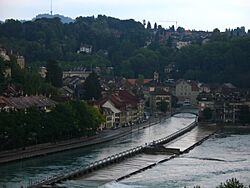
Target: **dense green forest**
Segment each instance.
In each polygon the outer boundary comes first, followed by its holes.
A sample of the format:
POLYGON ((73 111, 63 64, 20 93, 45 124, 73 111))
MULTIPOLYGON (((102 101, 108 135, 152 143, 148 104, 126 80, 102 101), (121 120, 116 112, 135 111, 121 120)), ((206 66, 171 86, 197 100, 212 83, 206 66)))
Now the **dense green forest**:
POLYGON ((204 82, 212 83, 216 83, 231 82, 237 86, 242 87, 250 87, 250 37, 231 39, 220 41, 214 41, 202 46, 196 45, 192 45, 182 49, 176 54, 176 58, 175 60, 181 74, 184 78, 203 81, 204 82))
MULTIPOLYGON (((250 87, 250 70, 250 37, 241 37, 233 38, 216 30, 213 32, 209 42, 205 44, 196 41, 192 44, 179 50, 173 48, 172 38, 159 42, 159 35, 165 30, 159 26, 152 29, 148 24, 146 28, 142 23, 131 20, 122 20, 100 15, 97 17, 78 17, 74 22, 67 24, 61 23, 59 18, 48 19, 44 18, 22 23, 16 20, 6 20, 4 24, 0 24, 0 44, 9 50, 13 50, 25 56, 29 66, 36 67, 43 65, 50 59, 57 60, 63 69, 69 69, 80 65, 87 66, 100 66, 102 67, 113 66, 115 75, 136 78, 141 74, 146 78, 151 78, 154 71, 159 71, 162 81, 165 77, 164 68, 167 65, 172 64, 176 65, 176 71, 171 76, 176 79, 181 78, 192 79, 210 83, 216 83, 231 82, 237 86, 242 87, 250 87), (82 43, 93 47, 93 52, 89 54, 76 53, 82 43), (145 47, 150 40, 151 44, 145 47)), ((183 29, 178 28, 176 32, 183 32, 183 29)), ((174 27, 170 30, 174 31, 174 27)))
POLYGON ((1 144, 0 146, 0 150, 10 149, 27 146, 41 143, 52 142, 74 138, 93 135, 95 134, 97 129, 100 125, 103 120, 103 118, 99 111, 95 108, 90 106, 83 102, 76 101, 72 101, 63 104, 59 104, 50 112, 42 111, 35 107, 25 110, 6 112, 4 111, 0 112, 0 140, 1 144))

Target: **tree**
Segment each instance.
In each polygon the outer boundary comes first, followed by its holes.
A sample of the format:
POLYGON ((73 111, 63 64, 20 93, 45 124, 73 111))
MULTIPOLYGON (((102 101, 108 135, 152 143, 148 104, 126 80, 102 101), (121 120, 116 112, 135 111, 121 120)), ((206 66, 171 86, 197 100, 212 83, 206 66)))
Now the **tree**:
POLYGON ((147 27, 147 29, 151 29, 151 24, 148 20, 147 27))
POLYGON ((4 70, 5 72, 4 67, 4 62, 0 56, 0 93, 1 93, 5 83, 4 70))
POLYGON ((46 82, 50 83, 54 86, 57 87, 61 87, 62 85, 62 70, 59 66, 57 61, 52 60, 48 60, 46 68, 47 66, 46 82))
POLYGON ((84 93, 84 99, 87 100, 93 100, 91 99, 99 100, 97 99, 101 98, 101 91, 102 91, 97 74, 94 72, 92 72, 86 79, 83 85, 84 93))
POLYGON ((147 20, 143 19, 143 24, 145 28, 146 25, 146 21, 147 20))
POLYGON ((157 30, 157 23, 155 21, 154 26, 154 30, 157 30))
POLYGON ((142 86, 144 83, 144 76, 140 74, 139 73, 137 80, 137 84, 140 86, 142 86))
POLYGON ((175 108, 178 107, 178 98, 176 96, 172 95, 171 100, 171 106, 175 108))
POLYGON ((170 28, 169 26, 169 30, 173 32, 175 32, 175 28, 173 24, 170 28))
POLYGON ((176 31, 179 33, 182 33, 186 30, 182 27, 178 27, 176 31))
POLYGON ((173 43, 173 40, 171 36, 169 36, 167 40, 167 46, 171 48, 173 43))
POLYGON ((0 150, 12 149, 20 147, 24 147, 40 143, 53 142, 60 140, 66 140, 70 138, 75 138, 85 136, 89 136, 95 134, 97 129, 104 120, 103 116, 100 113, 96 108, 90 106, 86 103, 81 101, 72 101, 60 104, 59 104, 49 112, 46 112, 36 107, 32 107, 28 109, 15 111, 15 110, 8 112, 0 111, 0 150))
POLYGON ((242 124, 245 124, 250 123, 250 111, 248 106, 246 105, 240 107, 239 115, 239 119, 242 124))
POLYGON ((246 188, 243 184, 239 182, 240 181, 235 178, 233 178, 228 180, 224 183, 221 183, 220 186, 216 187, 217 188, 246 188))
POLYGON ((217 28, 215 28, 212 33, 211 39, 212 38, 214 40, 219 40, 219 39, 221 35, 220 30, 217 28))
POLYGON ((203 115, 205 120, 210 120, 212 117, 212 110, 209 108, 205 108, 203 111, 203 115))
POLYGON ((169 104, 165 101, 162 101, 158 103, 157 106, 160 111, 166 113, 167 112, 169 108, 169 104))

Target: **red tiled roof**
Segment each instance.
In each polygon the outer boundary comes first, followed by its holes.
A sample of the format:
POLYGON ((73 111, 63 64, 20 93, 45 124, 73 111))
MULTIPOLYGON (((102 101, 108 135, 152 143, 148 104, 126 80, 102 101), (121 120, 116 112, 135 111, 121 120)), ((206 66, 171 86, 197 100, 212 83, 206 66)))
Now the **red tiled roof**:
POLYGON ((125 90, 120 90, 119 93, 119 97, 127 104, 129 104, 133 107, 137 107, 137 105, 139 102, 139 98, 133 94, 125 90))
MULTIPOLYGON (((127 82, 131 85, 135 85, 137 81, 137 79, 127 79, 127 82)), ((150 82, 151 81, 153 80, 151 79, 144 79, 143 85, 144 84, 146 84, 150 82)))
POLYGON ((192 91, 199 91, 199 88, 196 82, 192 81, 188 84, 190 84, 192 88, 192 91))
POLYGON ((115 107, 121 110, 125 110, 127 105, 129 105, 133 108, 136 108, 138 103, 139 103, 139 99, 136 96, 125 90, 120 90, 104 98, 97 101, 96 102, 95 104, 98 106, 102 106, 105 102, 109 100, 113 103, 115 107))
POLYGON ((109 100, 110 101, 112 102, 115 107, 121 110, 125 109, 126 106, 122 100, 121 102, 121 99, 117 96, 114 94, 112 94, 104 98, 100 99, 94 103, 96 104, 96 105, 100 107, 109 100))
POLYGON ((12 107, 16 109, 23 109, 33 107, 46 107, 55 106, 56 102, 46 97, 42 96, 28 96, 24 97, 9 97, 11 98, 4 97, 0 97, 0 102, 2 107, 3 107, 7 106, 12 107))

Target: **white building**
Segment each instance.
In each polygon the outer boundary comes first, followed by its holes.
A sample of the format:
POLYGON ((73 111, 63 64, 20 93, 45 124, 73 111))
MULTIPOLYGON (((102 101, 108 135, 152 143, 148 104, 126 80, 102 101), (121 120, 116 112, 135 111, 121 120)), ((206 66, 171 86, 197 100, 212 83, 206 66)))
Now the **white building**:
POLYGON ((178 80, 176 84, 176 87, 175 94, 178 99, 178 102, 181 104, 190 104, 196 106, 197 104, 197 97, 199 93, 199 89, 197 83, 195 81, 187 80, 189 81, 183 80, 178 80))
POLYGON ((24 69, 25 67, 25 60, 23 56, 17 56, 17 63, 21 69, 24 69))
POLYGON ((78 77, 86 79, 92 71, 80 70, 74 70, 70 71, 63 71, 63 78, 70 77, 78 77))
POLYGON ((82 45, 78 51, 77 50, 78 55, 80 53, 84 53, 91 54, 92 52, 92 46, 86 45, 82 45))
POLYGON ((0 48, 0 55, 3 59, 5 61, 10 61, 10 57, 7 55, 7 51, 4 49, 0 48))
POLYGON ((179 49, 180 49, 191 44, 191 43, 189 40, 188 42, 182 41, 178 41, 176 44, 176 48, 179 49))

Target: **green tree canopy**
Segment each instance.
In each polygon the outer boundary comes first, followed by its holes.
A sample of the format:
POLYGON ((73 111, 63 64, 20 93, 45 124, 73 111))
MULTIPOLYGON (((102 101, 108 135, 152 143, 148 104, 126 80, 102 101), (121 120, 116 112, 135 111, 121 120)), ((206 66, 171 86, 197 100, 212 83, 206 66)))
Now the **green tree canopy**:
POLYGON ((210 120, 212 117, 212 110, 209 108, 205 108, 203 111, 203 115, 205 120, 210 120))
POLYGON ((97 99, 101 98, 101 91, 102 91, 98 76, 97 75, 95 72, 92 72, 86 79, 83 85, 84 93, 84 99, 87 100, 93 100, 91 99, 99 100, 97 99))
POLYGON ((151 24, 148 20, 147 27, 147 29, 151 29, 151 24))
POLYGON ((0 113, 0 150, 12 149, 41 143, 52 142, 62 140, 67 140, 67 139, 93 135, 95 134, 97 129, 104 120, 98 109, 90 106, 84 102, 80 101, 71 101, 61 104, 59 104, 49 112, 46 112, 35 107, 30 108, 25 110, 12 111, 8 112, 2 111, 0 113))
POLYGON ((242 124, 245 124, 250 123, 250 111, 248 106, 246 105, 240 107, 239 115, 239 119, 242 124))
POLYGON ((169 104, 167 102, 163 101, 162 101, 158 103, 157 106, 158 110, 160 110, 162 112, 166 113, 169 109, 169 104))
POLYGON ((53 60, 51 60, 47 62, 47 66, 45 67, 47 67, 46 82, 50 83, 54 86, 57 87, 61 87, 62 85, 62 70, 58 64, 58 62, 53 60))

